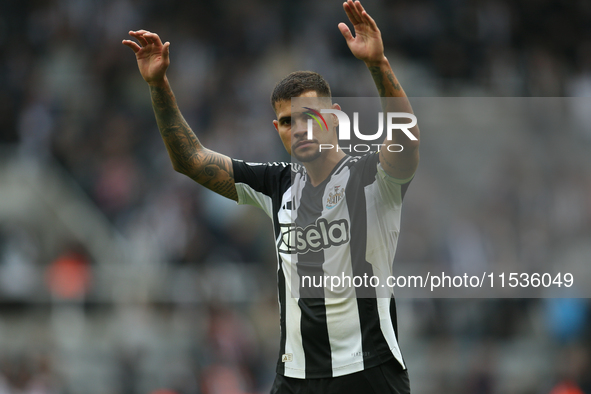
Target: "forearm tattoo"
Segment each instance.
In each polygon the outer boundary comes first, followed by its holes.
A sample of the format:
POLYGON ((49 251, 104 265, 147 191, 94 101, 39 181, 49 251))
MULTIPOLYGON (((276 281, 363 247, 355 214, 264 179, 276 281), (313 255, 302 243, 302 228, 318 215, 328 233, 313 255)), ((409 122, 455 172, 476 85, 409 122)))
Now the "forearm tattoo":
POLYGON ((158 126, 172 162, 175 169, 215 192, 221 195, 234 200, 238 199, 235 187, 232 160, 226 156, 211 151, 203 147, 179 111, 172 89, 150 86, 152 103, 158 126))
POLYGON ((377 66, 370 66, 369 70, 375 83, 381 97, 396 97, 401 90, 401 87, 399 83, 397 83, 391 70, 382 71, 381 67, 377 66))

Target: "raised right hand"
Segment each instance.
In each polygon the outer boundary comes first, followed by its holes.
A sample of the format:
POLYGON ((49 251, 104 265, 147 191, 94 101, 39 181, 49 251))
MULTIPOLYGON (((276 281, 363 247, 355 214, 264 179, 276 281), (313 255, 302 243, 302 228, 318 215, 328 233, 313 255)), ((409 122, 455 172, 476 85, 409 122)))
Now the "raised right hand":
POLYGON ((147 83, 151 85, 158 85, 164 82, 167 69, 170 63, 169 54, 169 41, 163 44, 160 38, 157 34, 144 30, 130 31, 129 35, 137 39, 141 45, 131 40, 123 40, 122 43, 132 49, 135 53, 139 69, 142 76, 147 83))

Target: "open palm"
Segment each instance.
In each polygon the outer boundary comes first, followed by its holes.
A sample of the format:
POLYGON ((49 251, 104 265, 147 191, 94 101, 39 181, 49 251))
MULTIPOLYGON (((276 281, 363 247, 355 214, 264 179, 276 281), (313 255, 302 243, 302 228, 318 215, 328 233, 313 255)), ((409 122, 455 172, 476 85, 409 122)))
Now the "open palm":
POLYGON ((158 35, 144 30, 130 31, 129 34, 138 40, 141 46, 135 42, 130 40, 123 40, 123 44, 131 48, 134 52, 138 63, 138 67, 144 80, 150 84, 158 83, 164 80, 166 71, 170 63, 169 54, 169 42, 163 44, 158 35))
POLYGON ((342 5, 350 21, 353 25, 355 33, 354 38, 348 26, 344 23, 339 23, 338 27, 345 38, 348 46, 355 57, 366 62, 372 62, 381 60, 384 55, 384 50, 383 43, 380 32, 375 21, 367 13, 359 1, 349 0, 342 5))

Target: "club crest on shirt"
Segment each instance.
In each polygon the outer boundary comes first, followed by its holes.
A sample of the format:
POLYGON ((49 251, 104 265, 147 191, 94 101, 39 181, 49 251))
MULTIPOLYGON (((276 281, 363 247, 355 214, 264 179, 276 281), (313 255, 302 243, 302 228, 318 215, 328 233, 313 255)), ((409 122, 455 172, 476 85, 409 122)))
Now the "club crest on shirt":
POLYGON ((345 189, 343 188, 339 185, 335 186, 334 186, 328 194, 328 196, 326 200, 326 209, 331 209, 333 208, 341 201, 345 194, 345 189))

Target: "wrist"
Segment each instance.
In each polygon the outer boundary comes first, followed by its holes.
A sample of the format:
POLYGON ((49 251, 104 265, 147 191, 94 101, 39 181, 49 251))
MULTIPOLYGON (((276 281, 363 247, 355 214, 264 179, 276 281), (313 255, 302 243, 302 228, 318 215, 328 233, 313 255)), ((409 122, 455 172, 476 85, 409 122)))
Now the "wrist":
POLYGON ((389 66, 389 63, 385 55, 382 55, 382 57, 378 59, 365 61, 365 63, 368 68, 371 67, 380 67, 384 65, 389 66))
POLYGON ((166 75, 162 76, 164 77, 154 80, 147 81, 147 82, 150 87, 156 87, 163 88, 169 85, 166 75))

